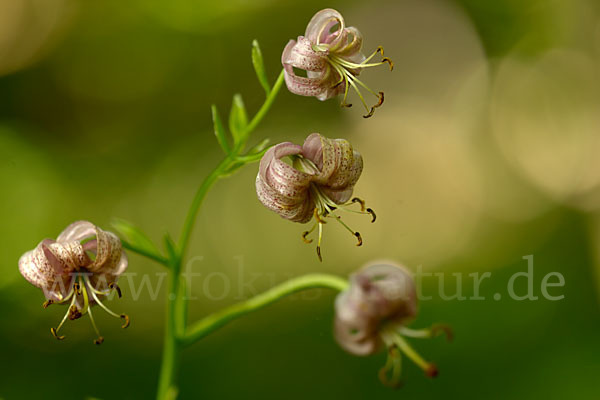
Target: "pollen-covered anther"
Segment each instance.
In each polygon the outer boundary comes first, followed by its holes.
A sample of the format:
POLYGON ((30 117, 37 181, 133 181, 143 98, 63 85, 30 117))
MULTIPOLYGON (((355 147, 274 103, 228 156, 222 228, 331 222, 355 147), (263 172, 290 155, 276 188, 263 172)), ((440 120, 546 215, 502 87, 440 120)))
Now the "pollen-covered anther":
POLYGON ((357 197, 355 197, 350 201, 353 203, 359 203, 361 207, 361 211, 365 212, 365 201, 357 197))
POLYGON ((316 251, 319 261, 322 262, 321 248, 319 244, 316 248, 316 251))
POLYGON ((69 320, 74 320, 78 319, 82 317, 82 314, 78 307, 75 305, 71 305, 68 312, 68 316, 69 320))
POLYGON ((51 326, 50 330, 53 336, 58 340, 64 340, 65 338, 65 336, 63 335, 59 336, 57 333, 57 329, 56 329, 52 327, 51 326))
POLYGON ((128 315, 126 314, 121 314, 120 317, 123 321, 123 325, 120 327, 124 329, 127 328, 130 324, 130 319, 128 315))
POLYGON ((426 376, 430 378, 434 378, 438 376, 439 372, 439 371, 436 365, 430 362, 425 370, 425 372, 426 376))
POLYGON ((367 207, 366 212, 369 213, 372 217, 371 223, 374 223, 376 220, 376 215, 372 208, 368 208, 367 207))
POLYGON ((449 325, 445 324, 433 324, 430 329, 431 333, 431 337, 436 337, 442 334, 446 335, 446 340, 449 342, 453 341, 454 335, 452 328, 449 325))
POLYGON ((44 309, 48 308, 50 305, 54 304, 54 301, 52 300, 46 300, 42 305, 44 309))
POLYGON ((75 289, 75 294, 79 296, 80 295, 82 294, 81 288, 79 283, 77 282, 76 281, 73 285, 74 291, 75 289))
POLYGON ((312 239, 308 239, 307 236, 308 235, 312 232, 309 231, 304 231, 302 234, 302 238, 305 243, 308 244, 312 243, 313 241, 312 239))
POLYGON ((96 339, 94 339, 93 343, 97 345, 99 345, 103 343, 104 342, 104 338, 101 336, 100 336, 96 339))
POLYGON ((358 240, 358 244, 357 242, 356 246, 362 246, 363 242, 362 238, 359 232, 355 232, 354 234, 357 238, 358 240))
POLYGON ((110 290, 116 290, 118 297, 120 298, 122 297, 122 293, 120 288, 115 282, 111 282, 108 286, 110 290))

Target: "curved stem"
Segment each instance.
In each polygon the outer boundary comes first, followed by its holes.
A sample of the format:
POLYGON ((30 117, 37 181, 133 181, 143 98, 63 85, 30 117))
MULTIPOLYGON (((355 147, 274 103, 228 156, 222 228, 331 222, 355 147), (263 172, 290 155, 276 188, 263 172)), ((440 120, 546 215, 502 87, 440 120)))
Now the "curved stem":
MULTIPOLYGON (((242 139, 236 148, 225 158, 219 164, 204 180, 198 189, 193 199, 184 223, 175 254, 170 256, 168 260, 163 260, 148 254, 142 254, 170 266, 167 299, 166 322, 162 361, 157 396, 159 400, 169 399, 176 393, 175 378, 182 343, 180 338, 186 327, 187 301, 184 297, 185 289, 182 285, 180 273, 182 264, 200 207, 206 195, 213 184, 238 162, 237 158, 249 136, 262 120, 272 105, 284 81, 284 75, 282 71, 262 106, 258 111, 244 130, 242 139)), ((140 249, 131 248, 138 253, 140 249)))
POLYGON ((277 95, 283 84, 284 80, 284 70, 282 69, 271 91, 266 98, 264 103, 246 127, 243 134, 243 138, 241 143, 245 143, 249 135, 257 126, 262 120, 269 110, 273 103, 277 95))
POLYGON ((321 274, 310 274, 289 280, 262 293, 245 301, 238 303, 216 312, 202 319, 189 328, 185 336, 181 339, 181 343, 185 345, 191 344, 199 340, 233 320, 264 307, 279 300, 288 295, 304 290, 314 288, 328 288, 340 291, 346 290, 348 284, 347 280, 333 275, 321 274))

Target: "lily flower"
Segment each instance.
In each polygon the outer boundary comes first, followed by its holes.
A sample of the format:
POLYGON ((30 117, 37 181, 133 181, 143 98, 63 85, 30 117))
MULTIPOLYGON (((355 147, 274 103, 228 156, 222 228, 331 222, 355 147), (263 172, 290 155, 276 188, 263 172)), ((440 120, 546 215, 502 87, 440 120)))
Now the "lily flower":
POLYGON ((374 354, 385 345, 388 351, 387 364, 380 370, 379 379, 388 386, 397 387, 401 384, 400 378, 401 370, 401 355, 405 355, 423 369, 428 377, 434 377, 439 373, 435 364, 426 361, 410 346, 404 337, 429 338, 445 333, 448 340, 452 340, 452 332, 448 326, 439 324, 427 329, 414 330, 406 327, 417 315, 417 295, 414 281, 407 269, 397 264, 385 262, 372 262, 351 276, 349 288, 337 296, 335 304, 335 337, 340 346, 350 353, 361 356, 374 354))
POLYGON ((365 202, 358 198, 352 198, 353 189, 361 174, 363 167, 362 156, 354 150, 349 142, 343 139, 329 139, 317 133, 309 135, 302 146, 287 142, 281 143, 270 148, 262 157, 256 181, 256 189, 259 200, 268 208, 284 218, 294 222, 307 223, 314 217, 315 221, 311 229, 301 235, 306 244, 313 241, 306 238, 318 227, 318 235, 317 256, 322 262, 321 249, 323 227, 329 219, 334 219, 358 239, 357 247, 363 244, 361 234, 348 227, 337 213, 337 209, 362 214, 371 215, 374 223, 376 216, 373 210, 365 207, 365 202), (360 204, 360 211, 347 208, 355 203, 360 204), (283 162, 283 157, 291 157, 292 165, 283 162))
POLYGON ((114 289, 121 298, 121 291, 117 284, 118 277, 124 272, 128 264, 126 255, 123 251, 118 237, 112 233, 103 230, 87 221, 77 221, 68 226, 55 240, 43 239, 36 248, 23 254, 19 261, 19 270, 26 280, 43 291, 47 300, 43 304, 44 309, 53 304, 70 304, 57 328, 51 328, 52 335, 60 341, 66 337, 58 334, 67 319, 74 320, 87 314, 97 335, 93 343, 100 344, 104 341, 95 323, 92 313, 92 305, 97 304, 110 315, 123 321, 123 329, 129 325, 129 317, 125 314, 117 314, 102 303, 101 298, 109 295, 114 289))
POLYGON ((313 96, 322 101, 344 93, 341 105, 345 107, 352 107, 346 102, 349 86, 355 90, 367 112, 365 118, 371 117, 377 108, 383 104, 384 98, 384 92, 376 92, 372 90, 357 77, 364 68, 382 65, 387 63, 392 71, 394 63, 388 58, 383 56, 384 52, 383 47, 379 47, 370 55, 366 57, 361 53, 363 39, 359 30, 353 27, 346 27, 344 19, 338 11, 331 9, 324 9, 315 14, 308 25, 304 36, 299 36, 297 41, 290 40, 283 51, 282 62, 284 68, 286 85, 292 93, 304 96, 313 96), (359 86, 378 98, 376 104, 372 106, 368 106, 361 92, 359 86), (306 71, 306 76, 300 76, 295 72, 294 68, 306 71), (382 57, 379 62, 370 62, 379 53, 382 57))

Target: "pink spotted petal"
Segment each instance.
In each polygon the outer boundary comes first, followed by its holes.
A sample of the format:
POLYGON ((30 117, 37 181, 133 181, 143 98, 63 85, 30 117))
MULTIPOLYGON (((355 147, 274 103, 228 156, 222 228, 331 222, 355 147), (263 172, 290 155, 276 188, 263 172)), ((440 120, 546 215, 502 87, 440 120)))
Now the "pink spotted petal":
POLYGON ((336 47, 343 39, 339 33, 344 31, 345 27, 345 23, 341 14, 337 11, 333 9, 323 9, 314 15, 307 26, 305 35, 313 44, 327 44, 331 47, 336 47), (339 27, 336 32, 330 33, 331 28, 339 23, 339 27))

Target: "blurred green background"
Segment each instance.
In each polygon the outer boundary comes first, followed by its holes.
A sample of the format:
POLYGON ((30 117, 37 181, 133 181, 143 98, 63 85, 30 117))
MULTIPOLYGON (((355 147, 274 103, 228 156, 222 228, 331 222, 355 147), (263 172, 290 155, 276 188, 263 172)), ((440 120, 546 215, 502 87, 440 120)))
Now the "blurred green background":
MULTIPOLYGON (((430 381, 408 360, 404 365, 405 386, 397 392, 381 386, 376 377, 385 355, 360 358, 343 353, 331 336, 334 293, 323 290, 297 295, 225 327, 185 352, 179 376, 180 398, 330 399, 399 398, 504 399, 508 398, 597 399, 600 392, 599 296, 600 276, 600 4, 595 0, 436 0, 296 2, 267 0, 206 2, 189 0, 84 1, 72 0, 4 0, 0 2, 0 244, 0 322, 0 398, 129 399, 154 397, 161 353, 165 283, 154 301, 146 290, 136 302, 129 293, 111 306, 132 316, 132 326, 123 332, 115 320, 95 312, 106 343, 94 347, 92 330, 85 318, 66 325, 67 340, 59 343, 48 332, 63 317, 61 307, 42 308, 43 294, 18 275, 17 258, 46 237, 54 237, 73 220, 86 219, 108 229, 113 216, 133 221, 158 242, 166 230, 178 234, 187 207, 200 181, 221 157, 212 132, 209 106, 215 102, 225 114, 235 91, 242 93, 250 113, 258 109, 264 98, 249 61, 251 40, 260 41, 271 80, 278 75, 281 51, 288 40, 302 34, 311 15, 324 6, 337 8, 365 37, 365 53, 383 44, 396 66, 392 74, 383 67, 363 74, 370 87, 386 91, 386 104, 368 121, 357 107, 341 110, 336 100, 321 102, 283 92, 254 137, 300 142, 311 132, 349 139, 365 158, 365 170, 355 192, 377 211, 378 221, 373 226, 359 216, 347 218, 362 234, 366 245, 356 249, 353 238, 337 226, 326 226, 322 265, 299 237, 304 227, 284 221, 260 205, 254 191, 255 164, 215 186, 201 211, 190 252, 194 274, 190 321, 252 294, 246 285, 261 291, 289 277, 315 271, 347 275, 369 260, 386 257, 432 273, 444 273, 447 294, 456 291, 452 273, 463 273, 463 295, 474 294, 469 272, 492 272, 479 291, 487 300, 442 300, 436 278, 425 278, 423 290, 434 298, 423 302, 415 327, 445 320, 455 328, 456 341, 412 341, 425 357, 439 364, 440 377, 430 381), (527 269, 523 256, 534 254, 534 289, 539 297, 542 277, 553 270, 565 275, 565 287, 550 289, 563 300, 514 301, 506 295, 510 275, 527 269), (220 273, 219 278, 203 280, 210 273, 220 273)), ((130 254, 131 279, 139 285, 142 274, 148 273, 155 288, 160 281, 160 266, 130 254)), ((517 294, 526 291, 524 279, 518 281, 517 294)))

